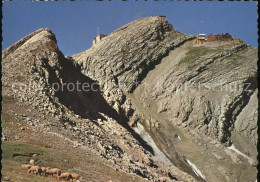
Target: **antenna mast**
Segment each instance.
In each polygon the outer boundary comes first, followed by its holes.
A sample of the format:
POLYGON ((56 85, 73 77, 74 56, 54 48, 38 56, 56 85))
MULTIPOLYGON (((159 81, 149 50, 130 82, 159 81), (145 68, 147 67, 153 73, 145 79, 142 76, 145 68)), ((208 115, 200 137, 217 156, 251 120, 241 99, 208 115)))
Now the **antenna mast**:
POLYGON ((99 34, 99 27, 97 27, 97 37, 99 34))

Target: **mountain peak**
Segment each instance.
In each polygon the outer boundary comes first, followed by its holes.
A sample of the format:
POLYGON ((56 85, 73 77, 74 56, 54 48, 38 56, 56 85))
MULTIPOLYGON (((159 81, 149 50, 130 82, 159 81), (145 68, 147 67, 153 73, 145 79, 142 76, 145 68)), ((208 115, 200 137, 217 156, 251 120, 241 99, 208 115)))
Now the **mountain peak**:
POLYGON ((130 28, 134 26, 142 26, 147 27, 147 24, 149 28, 149 25, 152 26, 152 24, 155 25, 160 26, 158 25, 165 24, 169 24, 171 26, 167 21, 166 22, 165 16, 151 16, 149 17, 144 17, 137 20, 131 22, 117 29, 113 32, 112 31, 112 35, 113 33, 117 33, 121 31, 126 31, 128 27, 129 28, 130 28))
MULTIPOLYGON (((173 49, 184 42, 191 39, 195 38, 194 36, 190 36, 174 30, 171 24, 166 21, 164 16, 152 16, 154 17, 142 18, 132 22, 116 30, 109 35, 105 37, 91 48, 81 53, 71 56, 80 64, 84 64, 83 69, 91 69, 92 62, 99 62, 104 69, 100 72, 107 72, 104 74, 113 79, 121 86, 126 84, 125 90, 130 92, 134 90, 135 86, 135 81, 141 81, 145 74, 147 74, 152 67, 160 62, 161 58, 169 53, 169 50, 173 49), (84 61, 88 58, 88 61, 84 61)), ((100 74, 95 73, 95 75, 88 75, 95 80, 101 80, 96 76, 100 74)))
POLYGON ((57 43, 55 34, 48 28, 41 28, 29 34, 12 45, 5 49, 2 53, 2 57, 3 59, 7 57, 10 53, 12 53, 16 50, 24 46, 29 43, 41 40, 42 39, 46 39, 46 38, 51 40, 54 41, 55 45, 57 43))

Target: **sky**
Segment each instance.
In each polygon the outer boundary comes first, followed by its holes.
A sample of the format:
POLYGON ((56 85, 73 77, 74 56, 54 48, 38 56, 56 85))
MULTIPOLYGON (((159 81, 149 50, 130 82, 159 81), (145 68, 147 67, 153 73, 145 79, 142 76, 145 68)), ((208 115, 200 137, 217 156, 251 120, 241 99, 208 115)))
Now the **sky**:
POLYGON ((56 35, 59 48, 65 55, 72 55, 83 51, 90 48, 93 40, 97 33, 97 26, 100 30, 100 33, 109 34, 118 28, 130 22, 138 19, 142 17, 161 15, 165 15, 167 21, 173 25, 174 29, 186 34, 196 35, 200 33, 205 33, 208 35, 211 33, 229 33, 233 36, 237 35, 237 37, 252 46, 258 47, 257 24, 257 2, 216 2, 208 1, 198 2, 176 1, 124 1, 115 1, 74 1, 42 2, 22 1, 12 2, 8 1, 3 3, 2 35, 3 39, 2 46, 3 50, 30 33, 40 28, 50 28, 56 35))

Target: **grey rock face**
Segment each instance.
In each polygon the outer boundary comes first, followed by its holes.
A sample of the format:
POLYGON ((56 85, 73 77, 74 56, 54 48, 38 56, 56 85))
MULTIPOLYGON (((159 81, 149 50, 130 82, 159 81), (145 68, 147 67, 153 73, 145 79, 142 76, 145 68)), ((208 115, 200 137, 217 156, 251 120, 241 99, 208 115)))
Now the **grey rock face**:
MULTIPOLYGON (((217 47, 197 46, 192 41, 186 43, 178 50, 174 50, 166 57, 162 61, 162 63, 149 73, 142 83, 134 92, 132 97, 136 98, 132 103, 139 106, 138 112, 144 112, 148 121, 151 118, 159 119, 160 125, 173 126, 194 132, 201 139, 207 141, 213 141, 217 140, 226 146, 233 144, 238 149, 251 158, 241 165, 255 165, 257 162, 257 150, 255 141, 258 139, 257 132, 257 108, 258 106, 256 96, 258 91, 257 86, 257 48, 249 47, 241 41, 234 41, 228 46, 217 47), (141 103, 144 108, 139 108, 141 103)), ((170 141, 171 137, 167 128, 160 128, 160 134, 165 142, 170 141)), ((239 172, 235 171, 237 176, 231 176, 231 180, 239 179, 239 172)), ((252 181, 256 176, 256 171, 252 169, 251 172, 252 181)), ((241 181, 249 177, 246 175, 241 175, 241 181)), ((227 151, 232 156, 234 156, 233 151, 227 151)), ((153 134, 156 130, 151 131, 153 134)), ((219 156, 216 158, 224 158, 219 156)), ((221 160, 226 162, 226 159, 221 160)))
MULTIPOLYGON (((103 86, 106 100, 119 112, 125 112, 125 100, 130 100, 132 105, 126 105, 133 110, 130 115, 125 114, 129 118, 131 127, 136 122, 142 122, 154 137, 162 136, 160 141, 158 138, 159 145, 163 145, 162 140, 166 143, 172 139, 167 134, 167 126, 172 126, 195 133, 197 137, 208 142, 219 142, 226 146, 233 144, 241 151, 248 154, 255 162, 257 154, 256 144, 257 138, 257 104, 256 100, 257 86, 257 49, 249 46, 242 41, 236 39, 225 44, 207 46, 207 44, 201 46, 195 45, 194 37, 186 35, 174 30, 167 22, 161 21, 156 17, 149 17, 132 22, 118 29, 105 38, 98 44, 88 50, 71 57, 80 65, 82 73, 100 82, 103 86), (115 94, 112 88, 116 86, 121 94, 115 94)), ((225 156, 216 155, 218 159, 227 160, 225 156)), ((234 174, 231 179, 237 179, 234 174)))
MULTIPOLYGON (((161 68, 161 74, 155 74, 151 73, 141 86, 138 89, 142 90, 141 99, 145 100, 149 98, 153 99, 156 105, 158 113, 164 113, 170 121, 174 124, 182 127, 187 125, 191 128, 218 139, 220 142, 224 143, 229 141, 238 116, 243 109, 248 103, 252 94, 257 90, 256 77, 256 49, 247 47, 241 43, 231 48, 219 48, 215 49, 203 48, 190 48, 193 53, 188 52, 186 56, 179 60, 176 64, 169 68, 165 67, 161 68), (205 54, 185 62, 189 54, 194 54, 196 50, 199 55, 200 49, 208 49, 205 54), (248 61, 243 60, 246 54, 248 57, 248 61), (157 81, 150 81, 150 77, 157 81), (237 51, 242 46, 243 50, 237 51)), ((252 118, 256 118, 255 115, 256 103, 253 107, 252 118)), ((250 122, 252 124, 256 126, 256 122, 250 122)), ((258 139, 253 137, 255 142, 258 139)))

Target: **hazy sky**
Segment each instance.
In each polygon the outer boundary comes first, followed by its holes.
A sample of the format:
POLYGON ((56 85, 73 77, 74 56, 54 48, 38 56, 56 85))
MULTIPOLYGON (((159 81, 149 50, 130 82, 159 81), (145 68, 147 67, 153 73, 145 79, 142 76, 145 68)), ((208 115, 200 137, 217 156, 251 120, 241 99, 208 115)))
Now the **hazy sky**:
POLYGON ((210 1, 199 2, 153 1, 141 2, 130 1, 124 2, 115 0, 110 2, 88 1, 80 1, 72 2, 68 1, 50 2, 32 2, 28 1, 14 2, 3 2, 3 25, 2 29, 3 33, 3 50, 28 34, 40 28, 50 28, 56 35, 58 41, 58 45, 61 51, 66 55, 71 55, 85 50, 91 47, 93 38, 96 36, 98 25, 100 28, 100 33, 109 34, 121 26, 139 18, 156 15, 166 15, 166 20, 173 25, 175 29, 184 33, 195 35, 201 33, 206 33, 207 35, 211 33, 230 33, 233 37, 236 33, 238 37, 251 45, 257 47, 257 2, 208 2, 210 1))

